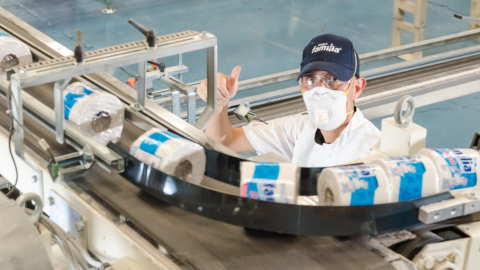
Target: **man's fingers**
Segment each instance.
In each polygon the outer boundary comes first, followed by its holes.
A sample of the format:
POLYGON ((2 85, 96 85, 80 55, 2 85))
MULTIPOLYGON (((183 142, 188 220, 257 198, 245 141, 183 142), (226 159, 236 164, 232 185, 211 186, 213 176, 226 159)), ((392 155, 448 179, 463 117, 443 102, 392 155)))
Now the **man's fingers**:
POLYGON ((217 89, 218 87, 218 94, 222 96, 221 97, 225 98, 229 98, 230 96, 230 95, 227 89, 227 79, 224 77, 219 77, 218 84, 217 89))
POLYGON ((207 100, 206 87, 206 80, 202 81, 197 87, 197 92, 200 98, 205 101, 207 100))
POLYGON ((241 72, 241 66, 237 66, 232 70, 231 75, 230 77, 235 80, 238 80, 241 72))

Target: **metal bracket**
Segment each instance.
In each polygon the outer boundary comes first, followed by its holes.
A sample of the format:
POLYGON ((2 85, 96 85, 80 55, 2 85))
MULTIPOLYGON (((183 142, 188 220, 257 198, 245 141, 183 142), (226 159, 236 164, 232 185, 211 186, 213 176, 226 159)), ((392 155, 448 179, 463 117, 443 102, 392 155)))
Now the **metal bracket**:
POLYGON ((35 193, 39 195, 42 201, 44 201, 44 189, 43 174, 41 170, 38 166, 38 165, 33 163, 28 160, 26 160, 27 164, 32 168, 33 175, 32 173, 32 182, 35 193))
POLYGON ((78 242, 82 247, 87 248, 87 220, 85 216, 79 211, 69 203, 54 190, 49 190, 49 200, 50 218, 61 228, 66 232, 72 235, 78 242))
MULTIPOLYGON (((206 128, 217 107, 217 45, 207 48, 207 105, 195 124, 195 126, 202 131, 206 128)), ((206 38, 208 36, 205 31, 201 35, 202 38, 206 38)))
POLYGON ((179 92, 187 96, 187 120, 190 124, 194 125, 196 120, 196 92, 194 88, 180 80, 174 77, 167 73, 162 74, 159 78, 160 81, 168 86, 172 91, 172 112, 176 115, 180 117, 181 113, 180 104, 180 99, 179 92))
MULTIPOLYGON (((142 110, 145 106, 146 88, 145 90, 146 62, 152 59, 161 58, 197 50, 207 49, 207 63, 208 95, 207 108, 203 111, 195 125, 199 129, 203 130, 212 116, 216 108, 217 40, 215 36, 206 32, 200 34, 193 31, 187 31, 174 34, 156 37, 153 29, 143 29, 144 27, 131 21, 133 25, 146 34, 147 40, 144 40, 97 50, 85 52, 85 61, 81 64, 75 64, 75 58, 71 56, 46 60, 31 64, 14 68, 15 74, 11 75, 12 114, 15 118, 14 125, 15 132, 14 139, 16 154, 24 160, 24 144, 22 88, 26 88, 46 83, 59 81, 116 67, 137 64, 139 69, 139 83, 137 101, 132 107, 137 110, 142 110)), ((98 147, 91 145, 97 155, 99 151, 98 147)), ((57 124, 60 128, 62 124, 59 119, 57 124)), ((62 141, 62 134, 59 134, 59 141, 62 141)), ((57 90, 57 95, 62 91, 57 90)), ((57 88, 61 88, 59 82, 57 88)), ((60 95, 56 99, 60 101, 60 95)), ((61 112, 55 112, 59 116, 61 112)), ((58 128, 59 133, 62 129, 58 128)), ((60 102, 57 102, 59 108, 60 102)))
POLYGON ((142 62, 138 63, 138 77, 136 90, 137 92, 137 102, 131 105, 132 108, 136 111, 142 111, 145 107, 146 93, 147 95, 146 85, 147 85, 146 81, 147 63, 145 62, 142 62))
POLYGON ((240 120, 244 122, 248 122, 249 123, 253 120, 258 120, 266 124, 269 124, 264 121, 258 118, 257 117, 255 113, 253 113, 251 109, 245 105, 243 104, 241 104, 233 111, 236 117, 240 120))
POLYGON ((480 188, 472 188, 464 189, 457 191, 451 191, 455 198, 448 200, 443 201, 438 203, 427 205, 420 207, 418 219, 426 224, 431 224, 470 214, 475 213, 480 211, 480 188))
MULTIPOLYGON (((24 157, 24 139, 23 116, 23 111, 22 90, 18 75, 12 75, 11 78, 10 88, 11 94, 11 113, 14 120, 13 122, 14 132, 13 138, 15 147, 15 152, 23 161, 24 157)), ((21 74, 23 75, 23 73, 18 73, 21 74)))
POLYGON ((55 125, 56 139, 60 144, 64 144, 65 140, 64 131, 65 130, 64 125, 64 106, 63 91, 68 85, 72 78, 67 78, 69 79, 62 80, 55 82, 54 87, 54 98, 55 120, 55 125))
POLYGON ((174 89, 173 88, 171 92, 172 102, 172 113, 178 116, 180 116, 181 111, 180 104, 180 100, 179 91, 174 89))
POLYGON ((82 176, 86 173, 91 166, 95 160, 95 156, 90 150, 87 145, 82 151, 64 155, 55 158, 56 163, 50 162, 48 166, 49 171, 53 179, 55 179, 61 175, 64 181, 72 180, 82 176))

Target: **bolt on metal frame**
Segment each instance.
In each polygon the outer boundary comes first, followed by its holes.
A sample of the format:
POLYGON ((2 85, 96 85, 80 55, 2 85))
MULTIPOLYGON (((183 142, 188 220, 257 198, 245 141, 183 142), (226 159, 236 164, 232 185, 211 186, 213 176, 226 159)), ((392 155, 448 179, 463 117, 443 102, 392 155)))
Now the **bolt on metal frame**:
POLYGON ((207 49, 207 63, 208 95, 207 106, 194 125, 202 131, 208 123, 217 105, 216 93, 217 83, 217 40, 215 36, 206 32, 200 33, 193 31, 186 31, 169 35, 157 37, 155 46, 150 48, 145 40, 123 44, 93 51, 86 52, 84 61, 80 63, 76 62, 74 57, 64 57, 47 60, 15 68, 14 73, 11 77, 12 105, 12 114, 15 119, 14 124, 15 131, 14 136, 15 152, 19 157, 24 158, 24 148, 23 109, 22 91, 26 88, 51 82, 55 82, 54 90, 55 118, 56 139, 60 143, 64 144, 64 118, 63 91, 72 78, 122 66, 134 64, 138 64, 139 77, 137 91, 137 101, 132 107, 141 112, 145 107, 146 91, 146 61, 153 59, 166 57, 203 49, 207 49))

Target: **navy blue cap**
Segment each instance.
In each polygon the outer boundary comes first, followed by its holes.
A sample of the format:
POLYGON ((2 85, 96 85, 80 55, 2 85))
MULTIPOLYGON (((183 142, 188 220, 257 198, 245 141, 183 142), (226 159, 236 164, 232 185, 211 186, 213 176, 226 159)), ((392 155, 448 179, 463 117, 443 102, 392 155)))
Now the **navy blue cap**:
POLYGON ((356 74, 359 78, 359 60, 358 55, 355 51, 352 42, 348 39, 344 37, 331 34, 326 34, 314 37, 304 49, 303 54, 303 59, 301 63, 301 68, 300 73, 297 79, 298 80, 305 74, 315 70, 320 70, 329 72, 342 81, 347 81, 351 79, 355 71, 355 64, 357 63, 356 74), (355 63, 355 56, 357 60, 355 63))

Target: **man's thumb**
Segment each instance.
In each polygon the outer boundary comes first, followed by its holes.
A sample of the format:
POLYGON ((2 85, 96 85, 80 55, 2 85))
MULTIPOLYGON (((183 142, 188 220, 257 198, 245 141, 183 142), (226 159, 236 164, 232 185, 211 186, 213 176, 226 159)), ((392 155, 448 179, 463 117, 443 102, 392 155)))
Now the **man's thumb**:
POLYGON ((238 80, 238 79, 240 75, 241 70, 241 66, 236 66, 232 71, 231 75, 230 77, 236 80, 238 80))

